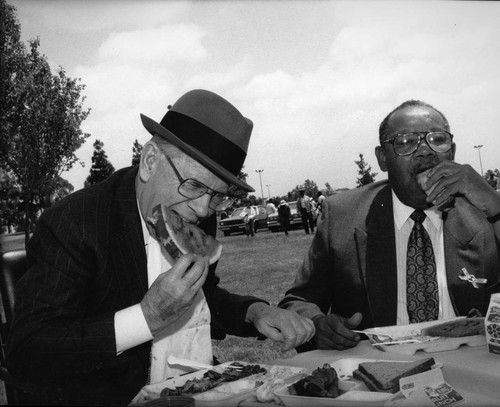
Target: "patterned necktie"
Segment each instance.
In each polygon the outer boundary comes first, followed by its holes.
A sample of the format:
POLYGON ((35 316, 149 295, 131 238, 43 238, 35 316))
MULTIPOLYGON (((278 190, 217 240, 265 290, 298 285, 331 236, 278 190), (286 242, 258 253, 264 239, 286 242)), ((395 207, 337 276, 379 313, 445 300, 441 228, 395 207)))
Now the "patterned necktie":
POLYGON ((414 323, 438 319, 439 305, 438 290, 436 272, 436 265, 431 241, 429 236, 422 223, 426 216, 424 212, 420 210, 415 210, 410 216, 415 222, 408 241, 407 256, 407 307, 410 323, 414 323))

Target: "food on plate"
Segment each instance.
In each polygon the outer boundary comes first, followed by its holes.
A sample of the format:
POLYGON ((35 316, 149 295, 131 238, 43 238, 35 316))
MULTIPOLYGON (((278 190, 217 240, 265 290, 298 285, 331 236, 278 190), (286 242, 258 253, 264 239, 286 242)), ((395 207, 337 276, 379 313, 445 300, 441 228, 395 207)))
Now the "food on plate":
POLYGON ((485 335, 484 317, 476 317, 472 318, 467 318, 454 321, 451 321, 429 327, 422 330, 422 335, 445 337, 462 337, 476 335, 485 335))
POLYGON ((183 254, 190 253, 196 254, 202 256, 208 256, 210 264, 215 263, 219 258, 222 251, 222 247, 221 243, 211 236, 207 234, 197 226, 188 222, 183 219, 175 212, 170 209, 165 205, 160 204, 153 208, 152 216, 148 218, 148 222, 153 226, 157 238, 174 262, 183 254))
POLYGON ((329 365, 325 363, 323 367, 319 367, 312 372, 312 374, 303 378, 291 385, 289 390, 291 395, 292 394, 300 396, 337 398, 340 394, 338 376, 336 370, 329 365))
POLYGON ((183 386, 179 386, 174 389, 167 387, 162 390, 160 396, 162 397, 171 396, 192 395, 210 390, 220 385, 220 384, 234 381, 251 376, 252 375, 266 372, 266 369, 258 365, 247 365, 235 362, 225 368, 221 373, 214 370, 209 370, 204 373, 203 377, 191 379, 186 381, 183 386))
POLYGON ((362 381, 370 390, 379 392, 396 393, 399 389, 399 379, 410 376, 430 370, 435 363, 434 358, 428 358, 410 362, 400 362, 384 361, 364 362, 360 363, 357 369, 353 371, 353 378, 362 381))
POLYGON ((307 371, 305 368, 291 367, 273 365, 263 378, 263 384, 256 389, 256 401, 263 403, 282 404, 278 396, 275 395, 275 390, 284 386, 288 382, 300 375, 301 376, 305 375, 307 371))

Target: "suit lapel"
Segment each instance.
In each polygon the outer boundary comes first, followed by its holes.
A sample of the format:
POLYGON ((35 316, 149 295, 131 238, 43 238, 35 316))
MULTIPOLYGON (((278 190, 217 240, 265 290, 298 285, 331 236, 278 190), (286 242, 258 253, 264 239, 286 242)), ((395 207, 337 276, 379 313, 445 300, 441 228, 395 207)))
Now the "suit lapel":
POLYGON ((474 307, 483 302, 484 292, 485 285, 478 284, 478 288, 474 288, 470 282, 462 280, 457 276, 463 274, 461 269, 466 268, 468 273, 478 278, 485 278, 483 265, 484 235, 478 215, 471 210, 469 205, 464 205, 461 198, 457 198, 455 208, 450 211, 444 220, 444 239, 447 279, 451 299, 457 315, 466 315, 474 307))
POLYGON ((144 295, 148 288, 147 265, 147 260, 139 210, 138 209, 135 190, 135 176, 138 170, 134 169, 127 172, 118 186, 116 193, 115 206, 112 211, 112 221, 110 225, 111 233, 110 243, 112 254, 110 260, 114 262, 114 269, 117 274, 117 281, 123 294, 123 300, 128 303, 132 304, 140 301, 144 295))
POLYGON ((375 326, 383 326, 395 324, 397 313, 397 269, 396 262, 394 224, 392 213, 392 199, 390 186, 386 185, 376 195, 369 209, 366 222, 366 230, 357 229, 355 233, 360 267, 365 283, 369 308, 372 312, 371 323, 375 326))

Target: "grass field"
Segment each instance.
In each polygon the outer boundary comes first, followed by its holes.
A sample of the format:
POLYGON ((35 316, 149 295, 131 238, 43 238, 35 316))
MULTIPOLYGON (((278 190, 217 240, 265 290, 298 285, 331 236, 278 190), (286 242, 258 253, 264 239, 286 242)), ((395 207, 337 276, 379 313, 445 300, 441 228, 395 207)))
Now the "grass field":
MULTIPOLYGON (((254 238, 248 238, 244 235, 218 236, 219 241, 223 244, 223 252, 216 271, 221 280, 220 286, 234 293, 257 296, 266 300, 275 305, 280 301, 286 291, 292 284, 295 274, 312 240, 312 235, 306 235, 302 229, 291 231, 287 237, 282 232, 274 233, 264 230, 256 234, 254 238)), ((297 352, 291 351, 283 353, 280 345, 269 340, 261 341, 251 338, 244 338, 229 336, 223 340, 213 340, 213 347, 214 355, 222 362, 237 360, 253 362, 261 362, 275 359, 292 357, 297 352)))

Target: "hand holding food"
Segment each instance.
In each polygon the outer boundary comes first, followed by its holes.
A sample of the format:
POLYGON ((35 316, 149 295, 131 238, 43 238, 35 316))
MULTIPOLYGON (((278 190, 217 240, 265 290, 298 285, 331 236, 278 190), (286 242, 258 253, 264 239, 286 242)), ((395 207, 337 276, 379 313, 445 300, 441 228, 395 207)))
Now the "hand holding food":
POLYGON ((362 314, 358 312, 354 314, 349 318, 342 317, 335 314, 329 314, 325 316, 315 318, 314 322, 316 329, 316 335, 314 339, 318 349, 344 349, 356 346, 360 339, 359 335, 351 330, 358 327, 362 320, 362 314))
POLYGON ((161 204, 153 208, 152 215, 147 221, 153 228, 157 239, 166 250, 173 263, 180 258, 182 254, 190 253, 208 257, 211 265, 219 259, 222 249, 222 245, 213 237, 207 234, 197 226, 188 222, 181 218, 178 214, 167 207, 166 205, 161 204))
POLYGON ((141 307, 149 328, 153 336, 160 330, 174 322, 190 308, 198 291, 201 289, 208 273, 208 259, 205 257, 198 257, 192 254, 183 255, 168 272, 160 274, 151 286, 141 301, 141 307))
POLYGON ((445 160, 434 167, 417 175, 417 180, 428 196, 427 200, 437 206, 438 208, 444 206, 447 201, 455 196, 464 196, 473 206, 482 211, 488 216, 492 216, 500 213, 500 196, 486 181, 483 177, 479 174, 468 164, 462 165, 451 161, 445 160))
POLYGON ((246 322, 251 322, 260 333, 273 340, 279 342, 283 342, 282 351, 288 351, 308 341, 314 336, 315 330, 313 322, 310 319, 302 317, 294 311, 292 311, 270 306, 262 302, 251 304, 247 312, 246 322))

